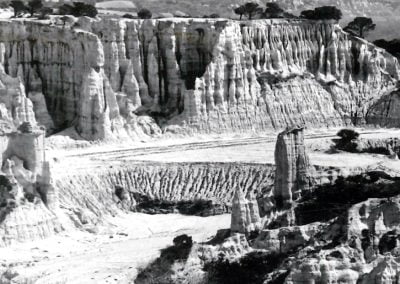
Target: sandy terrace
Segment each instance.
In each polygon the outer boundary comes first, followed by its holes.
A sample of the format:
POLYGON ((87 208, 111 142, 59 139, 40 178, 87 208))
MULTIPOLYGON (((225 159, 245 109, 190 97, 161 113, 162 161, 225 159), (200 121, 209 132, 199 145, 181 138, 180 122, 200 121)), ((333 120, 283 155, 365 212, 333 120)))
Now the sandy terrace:
MULTIPOLYGON (((269 133, 257 137, 251 136, 211 137, 204 136, 162 141, 151 141, 147 143, 138 143, 130 145, 111 145, 107 146, 95 145, 89 148, 65 150, 49 150, 47 156, 54 161, 54 172, 61 174, 73 171, 89 170, 95 168, 147 161, 168 163, 169 162, 197 162, 206 163, 210 162, 235 163, 250 163, 273 164, 276 137, 277 133, 269 133)), ((394 161, 383 155, 342 153, 332 154, 326 152, 331 144, 331 139, 336 137, 337 129, 328 129, 326 130, 306 131, 306 144, 309 149, 309 154, 311 161, 314 165, 338 167, 342 168, 369 167, 373 168, 380 164, 400 171, 400 162, 394 161)), ((357 129, 361 134, 361 138, 381 138, 400 137, 400 130, 390 129, 357 129)))

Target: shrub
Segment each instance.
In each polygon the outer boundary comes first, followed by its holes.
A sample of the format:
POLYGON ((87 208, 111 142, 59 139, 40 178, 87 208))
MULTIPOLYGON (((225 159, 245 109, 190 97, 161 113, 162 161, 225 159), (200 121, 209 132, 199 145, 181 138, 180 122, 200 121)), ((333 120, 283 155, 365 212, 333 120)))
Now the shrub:
POLYGON ((72 6, 68 4, 65 4, 59 7, 59 14, 64 15, 72 15, 76 17, 87 16, 87 17, 91 17, 93 18, 97 16, 98 12, 95 6, 81 2, 74 2, 72 6))
POLYGON ((80 2, 74 2, 73 5, 73 15, 77 17, 84 16, 92 17, 92 18, 96 17, 98 13, 97 9, 93 5, 80 2))
POLYGON ((132 19, 136 19, 136 17, 131 14, 127 14, 129 13, 125 14, 122 16, 123 18, 132 19))
POLYGON ((220 18, 220 15, 216 13, 214 13, 208 16, 210 18, 220 18))
POLYGON ((173 241, 175 247, 181 247, 179 248, 186 247, 191 247, 193 243, 192 239, 193 238, 185 234, 181 235, 180 235, 174 238, 173 241))
POLYGON ((150 10, 144 8, 142 9, 138 12, 138 17, 141 19, 150 19, 152 18, 152 14, 150 10))
POLYGON ((360 134, 353 130, 349 129, 342 129, 336 134, 341 138, 339 139, 335 139, 331 140, 335 143, 335 149, 351 152, 357 152, 357 145, 356 141, 360 134))

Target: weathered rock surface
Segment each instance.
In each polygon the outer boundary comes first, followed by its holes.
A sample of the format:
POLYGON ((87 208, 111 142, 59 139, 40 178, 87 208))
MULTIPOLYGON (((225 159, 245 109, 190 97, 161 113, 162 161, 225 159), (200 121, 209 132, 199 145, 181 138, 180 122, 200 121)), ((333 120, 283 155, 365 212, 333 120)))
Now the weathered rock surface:
POLYGON ((289 204, 301 197, 301 194, 306 191, 310 190, 313 184, 312 168, 308 157, 305 150, 303 127, 293 127, 286 130, 278 135, 275 151, 275 157, 276 169, 273 194, 277 204, 289 204))
MULTIPOLYGON (((28 92, 38 91, 40 78, 47 107, 57 129, 74 125, 84 138, 94 140, 99 139, 132 137, 136 139, 160 134, 160 127, 175 132, 180 128, 186 133, 201 132, 247 131, 284 128, 289 125, 301 123, 310 126, 336 126, 355 122, 364 123, 369 108, 385 94, 394 89, 399 78, 398 62, 395 58, 365 41, 348 36, 336 24, 301 21, 267 20, 244 22, 216 19, 182 19, 137 20, 115 19, 90 20, 80 23, 82 29, 67 28, 60 25, 49 26, 33 21, 2 21, 0 38, 4 51, 4 67, 11 77, 21 76, 28 92)), ((36 103, 38 110, 37 119, 50 127, 48 119, 42 115, 43 103, 36 103)))
POLYGON ((57 217, 54 212, 57 210, 57 202, 54 188, 52 185, 49 163, 44 160, 44 131, 37 131, 35 130, 31 133, 14 132, 2 137, 1 142, 0 151, 2 154, 2 167, 0 177, 0 231, 1 235, 0 242, 0 246, 5 246, 19 242, 45 238, 62 230, 61 225, 57 217))
POLYGON ((385 126, 386 127, 399 127, 400 123, 400 118, 398 110, 400 109, 400 91, 396 91, 391 93, 384 96, 373 105, 368 112, 367 117, 367 121, 369 124, 385 126))
POLYGON ((248 197, 245 197, 240 188, 237 188, 232 202, 231 225, 231 233, 249 234, 255 231, 259 231, 261 228, 261 220, 259 212, 258 204, 254 194, 255 193, 249 192, 248 197))

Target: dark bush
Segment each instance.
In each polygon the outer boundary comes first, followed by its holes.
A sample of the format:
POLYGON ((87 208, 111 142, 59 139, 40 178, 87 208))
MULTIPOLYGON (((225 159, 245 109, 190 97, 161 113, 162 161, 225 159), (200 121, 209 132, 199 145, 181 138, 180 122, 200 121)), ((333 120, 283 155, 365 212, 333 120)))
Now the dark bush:
POLYGON ((98 12, 95 6, 81 2, 74 2, 72 6, 68 4, 65 4, 61 6, 60 5, 59 12, 61 15, 72 15, 76 17, 87 16, 87 17, 91 17, 93 18, 97 16, 98 12))
POLYGON ((133 195, 134 201, 135 199, 137 203, 136 208, 137 211, 146 213, 150 214, 154 214, 173 213, 178 212, 185 215, 207 216, 211 215, 222 214, 226 212, 224 206, 220 204, 215 204, 209 200, 200 200, 202 199, 192 200, 170 201, 167 200, 153 199, 143 194, 134 192, 133 195))
POLYGON ((327 184, 316 187, 313 191, 309 192, 304 195, 295 209, 296 219, 299 225, 308 224, 314 222, 326 222, 345 213, 353 205, 365 201, 370 198, 388 198, 400 194, 400 178, 395 178, 391 177, 382 171, 372 171, 360 175, 356 175, 345 178, 339 177, 334 184, 327 184))
POLYGON ((185 234, 182 235, 178 236, 173 239, 174 246, 179 247, 191 247, 193 243, 192 239, 193 238, 185 234))
POLYGON ((359 136, 359 133, 351 129, 341 129, 336 135, 340 137, 340 139, 332 139, 332 140, 335 144, 335 149, 351 152, 357 152, 357 145, 356 140, 359 136))
POLYGON ((138 17, 141 19, 150 19, 152 18, 152 14, 150 10, 144 8, 142 9, 138 12, 138 17))
POLYGON ((395 230, 388 232, 381 237, 378 247, 380 254, 384 254, 384 253, 392 251, 396 246, 397 245, 397 241, 398 239, 399 241, 400 237, 396 232, 395 230))
POLYGON ((302 11, 300 17, 307 19, 314 20, 334 20, 338 21, 342 18, 342 14, 341 10, 340 10, 334 6, 321 6, 323 7, 318 7, 313 10, 308 10, 302 11))
POLYGON ((214 13, 210 15, 209 14, 208 18, 220 18, 220 15, 216 13, 214 13))
POLYGON ((131 14, 126 13, 128 14, 124 14, 122 17, 124 18, 131 19, 135 19, 138 18, 131 14))
POLYGON ((396 39, 389 41, 384 40, 386 39, 381 39, 374 41, 374 44, 384 49, 388 52, 397 57, 400 58, 400 39, 396 39))

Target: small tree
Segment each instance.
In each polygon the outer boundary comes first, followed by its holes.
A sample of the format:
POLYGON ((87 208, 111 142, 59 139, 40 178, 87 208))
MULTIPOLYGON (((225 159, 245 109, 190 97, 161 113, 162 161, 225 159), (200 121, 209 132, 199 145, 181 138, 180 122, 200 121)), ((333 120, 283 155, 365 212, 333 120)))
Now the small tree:
POLYGON ((339 139, 332 139, 332 140, 335 144, 335 148, 337 149, 346 151, 351 152, 356 152, 357 150, 357 145, 356 141, 359 137, 359 133, 351 129, 342 129, 336 134, 341 138, 339 139))
POLYGON ((12 0, 10 4, 10 8, 11 6, 14 10, 14 17, 20 17, 27 9, 27 8, 23 2, 19 0, 12 0))
POLYGON ((138 12, 138 17, 141 19, 150 19, 152 18, 152 14, 150 10, 144 8, 142 9, 138 12))
POLYGON ((348 32, 353 35, 357 36, 361 38, 364 38, 365 34, 375 29, 376 25, 371 18, 363 17, 356 17, 353 21, 348 24, 344 29, 347 33, 348 32))
POLYGON ((275 2, 269 2, 265 4, 267 7, 264 13, 266 18, 282 18, 285 11, 275 2))
POLYGON ((253 16, 254 16, 263 12, 263 10, 259 5, 258 3, 253 2, 249 2, 244 4, 245 13, 249 20, 252 20, 253 16))
POLYGON ((30 0, 27 7, 31 17, 33 17, 35 13, 39 12, 43 7, 43 5, 42 0, 30 0))
POLYGON ((97 16, 98 12, 95 6, 81 2, 74 2, 73 5, 72 14, 77 17, 85 16, 94 18, 95 17, 97 16))
POLYGON ((240 16, 240 20, 242 20, 242 18, 245 13, 245 7, 242 5, 234 9, 234 13, 240 16))

